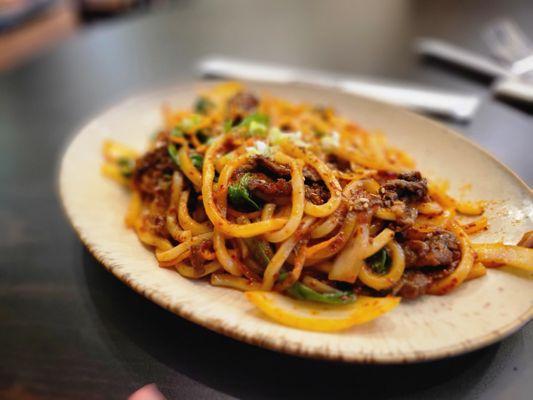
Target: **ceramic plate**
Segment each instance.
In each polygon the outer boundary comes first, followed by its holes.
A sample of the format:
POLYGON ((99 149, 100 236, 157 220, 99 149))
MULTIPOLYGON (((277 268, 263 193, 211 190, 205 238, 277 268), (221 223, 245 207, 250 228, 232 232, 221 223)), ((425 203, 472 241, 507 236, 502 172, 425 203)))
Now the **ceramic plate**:
MULTIPOLYGON (((110 138, 127 143, 141 151, 146 147, 149 136, 161 125, 160 106, 164 103, 183 108, 190 107, 199 88, 206 85, 198 83, 173 88, 132 99, 96 117, 74 137, 63 157, 60 174, 60 190, 63 203, 70 220, 84 243, 100 262, 117 277, 143 296, 180 316, 215 331, 249 343, 275 350, 302 356, 357 362, 387 363, 420 361, 445 357, 473 350, 497 341, 517 330, 531 319, 533 312, 533 279, 497 270, 490 270, 486 276, 465 284, 447 296, 427 296, 414 301, 404 301, 398 308, 373 322, 338 333, 307 332, 279 325, 265 318, 248 303, 241 292, 211 286, 206 282, 189 280, 170 270, 159 268, 152 252, 140 244, 135 234, 124 226, 123 219, 128 201, 128 192, 100 174, 101 146, 103 139, 110 138)), ((477 237, 474 241, 502 241, 515 244, 524 232, 533 229, 533 199, 529 189, 518 177, 480 148, 444 126, 396 107, 367 99, 326 90, 296 85, 267 85, 249 84, 253 90, 281 96, 291 100, 330 105, 369 130, 379 130, 386 133, 390 141, 414 156, 421 171, 428 176, 450 180, 453 194, 465 198, 490 200, 488 213, 491 229, 477 237)))

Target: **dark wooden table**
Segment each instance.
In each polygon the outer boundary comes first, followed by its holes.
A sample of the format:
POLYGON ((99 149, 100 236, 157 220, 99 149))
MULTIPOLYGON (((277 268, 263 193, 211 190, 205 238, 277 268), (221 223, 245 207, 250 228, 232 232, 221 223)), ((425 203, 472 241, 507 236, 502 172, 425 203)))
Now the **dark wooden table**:
POLYGON ((255 3, 244 1, 181 1, 165 11, 93 27, 19 69, 0 76, 0 399, 122 399, 144 384, 155 382, 168 398, 331 398, 336 398, 531 399, 533 368, 533 328, 531 324, 502 342, 464 356, 426 364, 403 366, 364 366, 336 364, 299 359, 256 348, 202 329, 153 305, 108 274, 83 247, 63 215, 56 192, 57 164, 66 141, 79 125, 95 113, 133 93, 190 79, 196 59, 213 52, 344 72, 405 79, 480 94, 485 100, 473 123, 457 126, 465 135, 482 144, 532 185, 533 181, 532 149, 533 126, 531 113, 491 98, 486 82, 434 63, 421 62, 411 54, 412 39, 419 35, 434 35, 483 51, 479 30, 491 19, 505 15, 513 17, 533 36, 533 7, 528 0, 499 2, 473 1, 376 1, 360 2, 278 1, 255 3))

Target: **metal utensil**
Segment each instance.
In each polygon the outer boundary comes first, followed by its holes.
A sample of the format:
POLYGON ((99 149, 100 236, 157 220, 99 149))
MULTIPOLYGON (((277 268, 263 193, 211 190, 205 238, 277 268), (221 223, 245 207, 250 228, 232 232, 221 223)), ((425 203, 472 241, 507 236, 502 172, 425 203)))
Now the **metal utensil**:
POLYGON ((479 106, 479 100, 476 96, 461 94, 407 84, 402 84, 393 82, 375 81, 367 79, 327 73, 320 71, 288 67, 280 65, 251 62, 223 57, 213 57, 202 60, 198 65, 198 70, 203 76, 283 83, 300 83, 338 89, 345 92, 369 97, 420 111, 446 116, 462 121, 470 120, 479 106))
POLYGON ((510 76, 503 78, 497 80, 493 86, 493 90, 497 93, 504 96, 529 102, 533 102, 533 87, 524 85, 524 80, 533 85, 533 45, 527 37, 515 22, 509 19, 503 19, 494 22, 485 30, 484 35, 485 42, 490 51, 492 56, 506 66, 510 72, 510 76))
POLYGON ((415 50, 420 54, 437 58, 447 61, 490 77, 498 78, 492 86, 492 90, 495 94, 529 103, 533 103, 533 83, 528 80, 529 75, 518 75, 514 74, 510 67, 506 67, 491 59, 473 52, 437 39, 428 38, 418 39, 415 46, 415 50))
POLYGON ((510 71, 491 59, 483 56, 471 51, 437 39, 427 38, 423 38, 415 41, 415 51, 420 54, 441 59, 455 64, 460 66, 491 77, 505 77, 510 75, 510 71))
POLYGON ((516 23, 508 19, 502 19, 493 23, 485 30, 484 35, 485 42, 493 57, 509 67, 512 74, 516 76, 521 76, 526 79, 532 79, 533 63, 533 45, 516 23))

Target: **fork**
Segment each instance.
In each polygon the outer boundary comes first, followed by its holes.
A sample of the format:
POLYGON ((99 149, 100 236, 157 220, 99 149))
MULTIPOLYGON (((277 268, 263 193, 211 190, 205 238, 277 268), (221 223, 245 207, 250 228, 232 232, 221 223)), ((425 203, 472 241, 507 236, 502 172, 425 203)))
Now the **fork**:
POLYGON ((510 68, 511 73, 516 76, 521 76, 524 78, 531 78, 533 70, 533 45, 527 37, 515 22, 507 18, 498 20, 491 24, 485 31, 483 36, 488 47, 493 57, 510 68))

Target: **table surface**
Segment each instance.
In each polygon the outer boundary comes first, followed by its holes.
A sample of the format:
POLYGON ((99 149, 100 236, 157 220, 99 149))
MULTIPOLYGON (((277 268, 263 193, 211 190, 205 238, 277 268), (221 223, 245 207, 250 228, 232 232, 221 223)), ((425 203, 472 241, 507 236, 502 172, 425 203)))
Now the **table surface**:
POLYGON ((336 394, 381 398, 531 399, 533 369, 533 323, 500 343, 464 356, 425 364, 396 366, 347 365, 299 359, 246 345, 196 326, 150 303, 111 276, 83 247, 63 215, 56 192, 57 164, 68 137, 89 117, 132 94, 192 79, 195 60, 209 54, 224 54, 356 74, 402 79, 478 94, 483 98, 482 108, 471 123, 454 127, 492 152, 531 185, 533 181, 531 156, 533 128, 531 112, 494 99, 488 91, 488 82, 433 62, 422 62, 412 54, 412 40, 419 35, 432 35, 483 51, 480 30, 492 19, 505 15, 515 18, 533 37, 533 7, 528 0, 499 2, 471 1, 414 1, 364 2, 276 1, 252 3, 244 1, 182 1, 161 11, 92 27, 20 68, 0 76, 0 344, 0 398, 52 399, 82 398, 87 399, 124 398, 139 387, 154 381, 168 398, 219 398, 324 397, 336 394))

